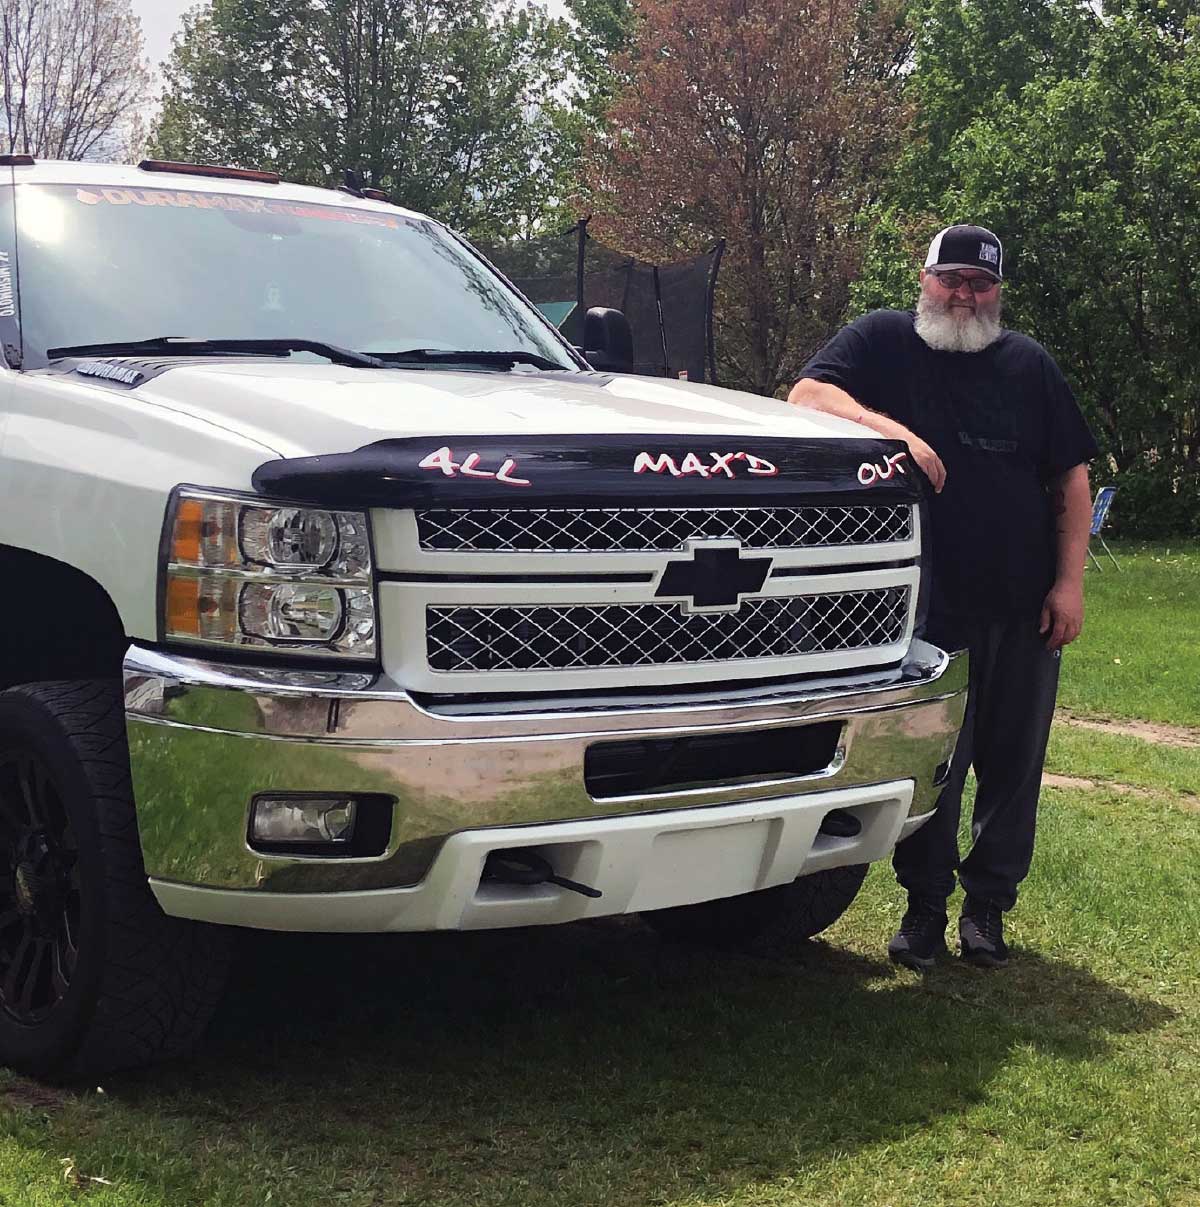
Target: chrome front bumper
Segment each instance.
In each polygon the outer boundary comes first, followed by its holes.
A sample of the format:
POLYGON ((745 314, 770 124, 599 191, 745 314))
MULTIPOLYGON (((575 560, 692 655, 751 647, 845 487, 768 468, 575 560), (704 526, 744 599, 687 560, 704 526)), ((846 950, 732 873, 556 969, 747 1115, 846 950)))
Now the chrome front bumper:
MULTIPOLYGON (((787 801, 817 819, 841 800, 868 803, 872 788, 886 788, 895 822, 872 832, 872 847, 849 845, 823 854, 821 866, 879 858, 935 808, 937 772, 950 758, 965 706, 967 662, 917 640, 900 672, 849 680, 634 699, 612 696, 547 703, 446 705, 421 701, 374 675, 231 667, 133 646, 125 659, 125 697, 134 789, 146 870, 168 912, 291 929, 378 929, 380 920, 324 925, 322 902, 378 897, 381 890, 404 890, 434 879, 446 851, 477 847, 485 831, 496 845, 524 845, 567 828, 583 843, 589 832, 612 833, 620 820, 657 814, 662 831, 689 817, 711 827, 723 810, 763 816, 787 801), (822 721, 842 721, 841 739, 830 765, 809 775, 603 799, 590 796, 584 783, 584 752, 596 741, 730 733, 822 721), (263 855, 246 843, 250 802, 257 793, 281 790, 387 794, 395 800, 391 838, 385 854, 362 860, 263 855), (204 889, 277 904, 229 914, 193 903, 204 889)), ((813 869, 803 856, 792 873, 813 869)))

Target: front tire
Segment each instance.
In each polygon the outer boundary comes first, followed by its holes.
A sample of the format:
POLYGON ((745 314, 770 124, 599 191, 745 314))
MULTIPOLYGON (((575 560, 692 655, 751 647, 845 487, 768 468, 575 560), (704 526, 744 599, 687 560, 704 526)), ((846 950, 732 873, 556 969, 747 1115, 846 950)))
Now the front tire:
POLYGON ((712 901, 645 912, 641 916, 651 927, 668 939, 723 947, 744 946, 756 941, 793 942, 810 939, 833 924, 851 905, 866 877, 870 865, 861 864, 815 872, 782 886, 712 901))
POLYGON ((200 1036, 220 996, 228 966, 229 932, 165 916, 147 885, 131 788, 122 696, 116 683, 99 680, 33 683, 0 692, 0 1063, 34 1076, 66 1079, 101 1074, 185 1052, 200 1036))

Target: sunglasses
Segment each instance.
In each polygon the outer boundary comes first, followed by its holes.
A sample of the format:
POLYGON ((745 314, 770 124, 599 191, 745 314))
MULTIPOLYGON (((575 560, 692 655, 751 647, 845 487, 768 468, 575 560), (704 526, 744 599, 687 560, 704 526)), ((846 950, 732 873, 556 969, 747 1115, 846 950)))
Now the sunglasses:
POLYGON ((956 290, 965 283, 973 294, 985 294, 991 292, 999 282, 990 277, 984 276, 966 277, 961 272, 953 271, 940 272, 931 270, 932 274, 940 285, 949 290, 956 290))

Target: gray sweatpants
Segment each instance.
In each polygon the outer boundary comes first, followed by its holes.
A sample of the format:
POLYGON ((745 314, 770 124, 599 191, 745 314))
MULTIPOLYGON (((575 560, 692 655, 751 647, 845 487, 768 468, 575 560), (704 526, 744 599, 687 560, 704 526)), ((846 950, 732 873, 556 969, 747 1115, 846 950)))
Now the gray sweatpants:
POLYGON ((968 896, 989 900, 1007 911, 1015 905, 1018 885, 1028 873, 1031 864, 1042 769, 1056 697, 1060 658, 1048 651, 1033 620, 973 620, 966 623, 970 661, 968 700, 963 728, 934 817, 895 849, 893 864, 900 884, 914 895, 943 901, 955 887, 955 871, 968 896), (970 852, 960 860, 958 833, 962 793, 967 771, 973 763, 977 781, 970 852))

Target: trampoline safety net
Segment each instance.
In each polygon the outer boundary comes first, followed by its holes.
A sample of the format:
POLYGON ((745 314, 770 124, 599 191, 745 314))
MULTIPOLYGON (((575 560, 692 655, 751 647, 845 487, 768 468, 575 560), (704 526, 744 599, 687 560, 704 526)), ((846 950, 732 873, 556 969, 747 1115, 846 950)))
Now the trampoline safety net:
POLYGON ((622 310, 630 322, 634 343, 635 373, 675 377, 716 384, 712 323, 713 298, 724 242, 691 259, 665 264, 650 264, 610 251, 588 235, 586 219, 565 233, 502 244, 479 243, 479 250, 577 347, 583 343, 583 319, 588 308, 600 306, 622 310))

